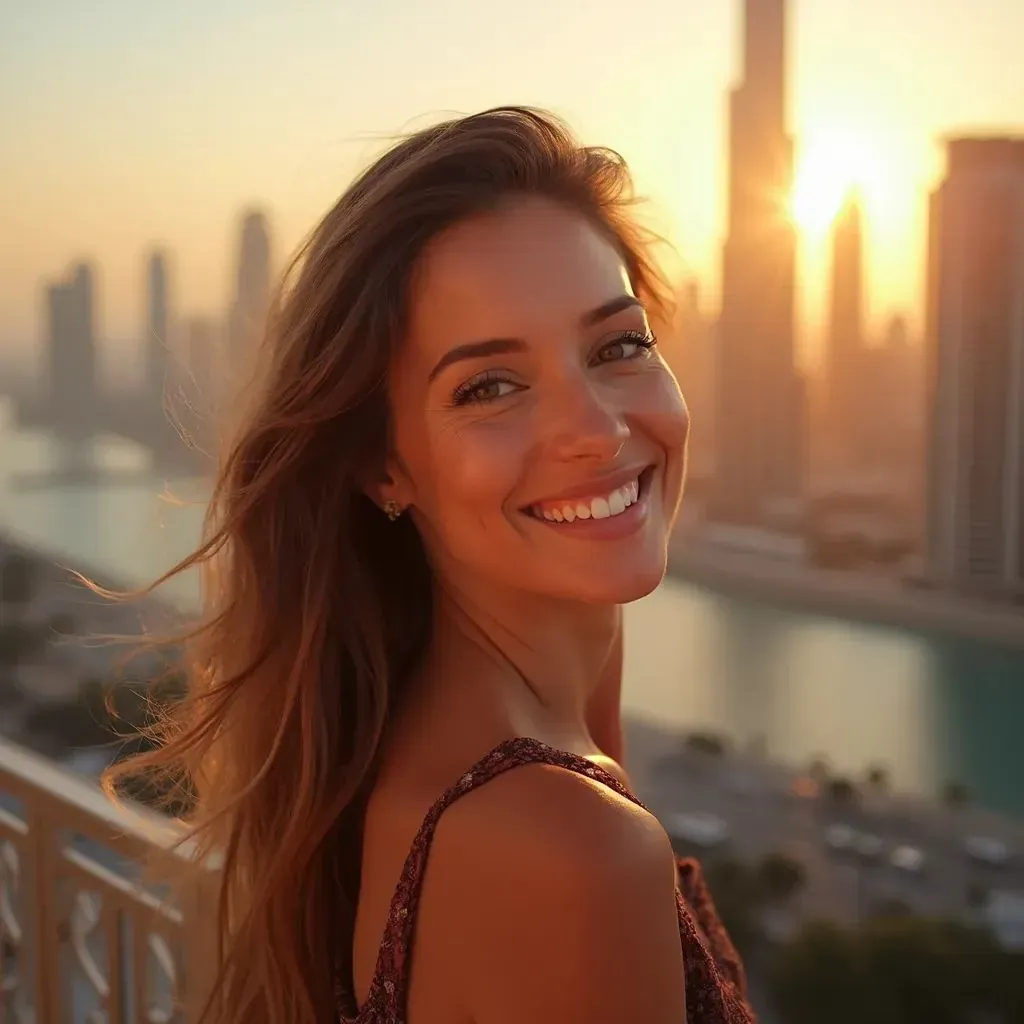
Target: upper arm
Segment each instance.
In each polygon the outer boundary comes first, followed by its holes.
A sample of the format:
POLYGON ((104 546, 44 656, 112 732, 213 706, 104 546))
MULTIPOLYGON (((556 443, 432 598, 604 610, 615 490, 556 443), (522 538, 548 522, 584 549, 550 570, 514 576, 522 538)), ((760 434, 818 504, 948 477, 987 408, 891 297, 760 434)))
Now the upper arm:
POLYGON ((674 891, 674 862, 667 838, 653 817, 592 781, 557 769, 530 767, 519 771, 520 794, 510 793, 509 825, 519 820, 518 838, 510 841, 485 840, 484 867, 468 870, 460 897, 450 908, 458 919, 449 921, 460 979, 464 979, 468 1015, 477 1024, 619 1024, 633 1020, 656 1024, 676 1024, 685 1019, 683 964, 674 891))

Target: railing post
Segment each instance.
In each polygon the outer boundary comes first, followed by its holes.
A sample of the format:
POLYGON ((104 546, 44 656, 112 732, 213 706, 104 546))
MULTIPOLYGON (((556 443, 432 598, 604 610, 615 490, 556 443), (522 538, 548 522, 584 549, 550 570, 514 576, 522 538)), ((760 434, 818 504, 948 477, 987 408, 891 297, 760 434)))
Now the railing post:
MULTIPOLYGON (((217 971, 217 951, 216 930, 218 915, 218 874, 210 870, 200 870, 191 880, 181 895, 181 907, 187 940, 184 947, 184 1007, 186 1024, 197 1024, 211 994, 217 971)), ((216 1013, 204 1019, 203 1024, 217 1024, 216 1013)))
POLYGON ((56 853, 54 832, 44 801, 39 799, 28 805, 26 817, 28 827, 25 848, 29 856, 32 902, 26 909, 30 922, 31 945, 33 957, 34 1006, 36 1022, 49 1022, 59 1020, 58 1009, 62 1000, 59 982, 60 943, 57 880, 54 864, 56 853))

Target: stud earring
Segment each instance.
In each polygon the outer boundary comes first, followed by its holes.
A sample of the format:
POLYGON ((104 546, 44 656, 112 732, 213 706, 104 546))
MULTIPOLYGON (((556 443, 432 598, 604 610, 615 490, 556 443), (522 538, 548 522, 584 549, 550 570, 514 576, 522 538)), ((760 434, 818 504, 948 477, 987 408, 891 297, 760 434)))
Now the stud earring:
POLYGON ((388 500, 383 506, 383 510, 391 522, 395 521, 402 515, 402 509, 396 501, 392 500, 388 500))

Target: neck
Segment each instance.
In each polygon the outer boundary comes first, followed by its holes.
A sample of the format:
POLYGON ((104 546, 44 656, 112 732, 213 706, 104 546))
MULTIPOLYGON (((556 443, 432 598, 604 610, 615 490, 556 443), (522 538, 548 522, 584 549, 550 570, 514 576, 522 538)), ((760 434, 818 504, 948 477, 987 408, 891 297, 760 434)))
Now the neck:
POLYGON ((436 603, 436 640, 431 675, 462 708, 478 707, 485 714, 492 709, 507 717, 523 732, 539 727, 570 733, 586 729, 586 708, 609 655, 619 622, 619 606, 588 604, 552 598, 459 581, 446 581, 438 587, 436 603))

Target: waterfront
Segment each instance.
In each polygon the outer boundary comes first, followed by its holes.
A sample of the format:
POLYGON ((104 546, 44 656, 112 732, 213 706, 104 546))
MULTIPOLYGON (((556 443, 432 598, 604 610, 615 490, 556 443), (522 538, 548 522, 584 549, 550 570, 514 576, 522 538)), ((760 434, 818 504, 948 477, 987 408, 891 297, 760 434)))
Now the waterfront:
MULTIPOLYGON (((951 777, 966 783, 980 804, 1024 817, 1024 654, 1011 650, 785 608, 675 578, 649 598, 627 609, 627 660, 624 702, 628 711, 669 728, 709 728, 743 741, 763 736, 771 756, 796 763, 823 753, 837 771, 860 774, 870 762, 887 765, 895 787, 932 795, 951 777)), ((169 481, 166 489, 192 504, 180 505, 160 498, 165 483, 149 474, 143 452, 113 438, 78 456, 93 458, 108 476, 104 483, 92 482, 68 465, 68 452, 46 436, 15 431, 0 412, 0 526, 14 538, 62 560, 63 564, 135 585, 148 582, 188 550, 197 537, 202 508, 194 481, 169 481)), ((163 596, 184 604, 194 599, 194 580, 178 580, 163 596)))

